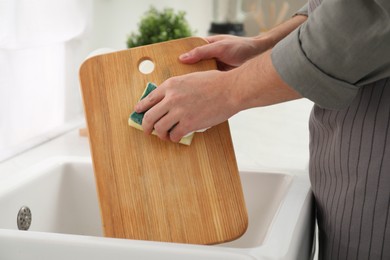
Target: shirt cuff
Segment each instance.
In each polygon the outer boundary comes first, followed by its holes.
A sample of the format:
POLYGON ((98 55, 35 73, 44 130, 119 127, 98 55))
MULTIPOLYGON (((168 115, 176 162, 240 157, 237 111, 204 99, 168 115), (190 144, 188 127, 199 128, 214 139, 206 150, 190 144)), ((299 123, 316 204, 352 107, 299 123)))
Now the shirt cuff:
POLYGON ((341 109, 345 108, 353 101, 356 96, 358 91, 357 87, 348 83, 328 75, 309 60, 302 49, 299 37, 301 27, 299 27, 278 43, 272 50, 271 57, 273 65, 280 76, 288 85, 294 89, 304 97, 309 99, 322 108, 331 109, 341 109))

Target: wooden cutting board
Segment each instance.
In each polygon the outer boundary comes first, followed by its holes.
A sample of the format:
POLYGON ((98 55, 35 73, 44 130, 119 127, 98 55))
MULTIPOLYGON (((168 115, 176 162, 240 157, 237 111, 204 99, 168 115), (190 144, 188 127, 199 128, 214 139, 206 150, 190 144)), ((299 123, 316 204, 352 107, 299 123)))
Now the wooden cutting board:
POLYGON ((214 60, 203 61, 193 65, 182 65, 178 59, 179 55, 205 43, 202 38, 188 38, 96 56, 88 59, 80 67, 80 78, 90 143, 104 232, 107 237, 199 244, 214 244, 236 239, 244 233, 248 225, 247 214, 229 128, 227 121, 202 133, 196 133, 190 146, 164 141, 153 135, 147 136, 141 131, 127 125, 128 118, 148 82, 161 83, 169 77, 199 71, 216 69, 216 64, 214 60), (151 60, 156 66, 151 74, 142 74, 137 66, 145 59, 151 60))

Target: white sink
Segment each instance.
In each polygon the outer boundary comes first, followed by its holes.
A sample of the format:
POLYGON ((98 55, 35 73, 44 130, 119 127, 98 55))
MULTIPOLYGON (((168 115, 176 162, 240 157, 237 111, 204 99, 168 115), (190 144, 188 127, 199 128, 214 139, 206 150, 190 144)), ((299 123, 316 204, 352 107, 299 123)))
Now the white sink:
POLYGON ((312 236, 312 199, 307 178, 290 173, 240 172, 249 216, 249 226, 247 231, 241 238, 225 244, 210 246, 190 245, 121 239, 104 238, 102 234, 99 210, 91 162, 89 158, 77 157, 52 157, 17 173, 13 174, 0 184, 0 259, 13 260, 26 258, 31 260, 52 259, 66 259, 78 260, 91 259, 172 259, 295 259, 304 260, 309 258, 311 252, 312 236), (32 212, 32 222, 28 231, 18 230, 17 217, 19 210, 22 206, 27 206, 32 212))

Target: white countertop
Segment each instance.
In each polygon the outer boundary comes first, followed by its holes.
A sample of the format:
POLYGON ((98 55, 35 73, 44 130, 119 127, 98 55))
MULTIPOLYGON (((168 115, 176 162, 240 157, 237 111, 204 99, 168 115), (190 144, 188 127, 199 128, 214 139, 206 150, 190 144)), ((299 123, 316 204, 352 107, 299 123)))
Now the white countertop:
POLYGON ((308 122, 310 113, 313 103, 305 99, 301 99, 272 106, 247 110, 236 115, 229 120, 236 156, 240 170, 274 169, 291 170, 299 172, 307 170, 309 155, 309 135, 308 122))

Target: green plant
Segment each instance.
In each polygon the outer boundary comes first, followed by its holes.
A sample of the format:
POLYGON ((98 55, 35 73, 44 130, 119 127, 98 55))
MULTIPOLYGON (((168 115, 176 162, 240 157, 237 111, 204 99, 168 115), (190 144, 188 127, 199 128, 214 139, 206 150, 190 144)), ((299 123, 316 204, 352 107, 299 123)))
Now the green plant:
POLYGON ((138 25, 139 29, 137 34, 133 32, 127 39, 127 47, 130 48, 144 45, 166 41, 176 39, 187 37, 191 36, 194 33, 191 29, 185 17, 186 13, 182 11, 175 13, 172 8, 166 8, 160 12, 154 7, 150 7, 149 11, 146 12, 138 25))

